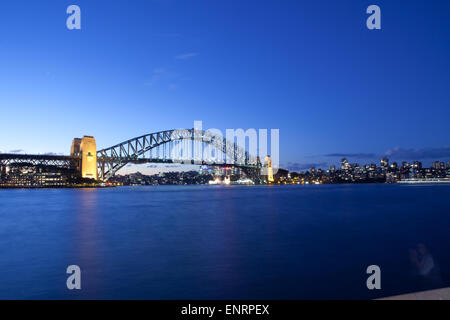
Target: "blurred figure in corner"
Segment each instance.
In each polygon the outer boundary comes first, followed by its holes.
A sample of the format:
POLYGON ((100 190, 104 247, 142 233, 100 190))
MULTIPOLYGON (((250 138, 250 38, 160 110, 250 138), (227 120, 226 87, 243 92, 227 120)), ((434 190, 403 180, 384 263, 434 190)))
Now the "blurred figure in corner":
POLYGON ((413 274, 416 279, 421 290, 427 290, 439 288, 443 286, 443 283, 439 266, 437 262, 433 257, 428 249, 422 242, 417 245, 417 249, 410 249, 410 259, 412 266, 413 270, 413 274))

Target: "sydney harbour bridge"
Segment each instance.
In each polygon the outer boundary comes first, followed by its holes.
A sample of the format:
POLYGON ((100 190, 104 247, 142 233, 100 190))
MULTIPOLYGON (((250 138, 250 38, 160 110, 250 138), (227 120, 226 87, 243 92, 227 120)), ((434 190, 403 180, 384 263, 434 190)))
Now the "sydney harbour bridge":
POLYGON ((237 168, 249 178, 258 183, 261 179, 261 170, 263 166, 258 156, 252 155, 237 143, 233 141, 229 141, 220 135, 214 135, 207 131, 192 129, 175 129, 151 133, 128 140, 107 148, 97 150, 94 137, 86 136, 74 139, 70 155, 65 156, 61 155, 0 154, 0 173, 4 172, 8 166, 17 165, 40 166, 52 166, 60 168, 77 170, 81 177, 106 182, 110 179, 121 169, 128 164, 161 163, 173 163, 195 165, 202 165, 237 168))

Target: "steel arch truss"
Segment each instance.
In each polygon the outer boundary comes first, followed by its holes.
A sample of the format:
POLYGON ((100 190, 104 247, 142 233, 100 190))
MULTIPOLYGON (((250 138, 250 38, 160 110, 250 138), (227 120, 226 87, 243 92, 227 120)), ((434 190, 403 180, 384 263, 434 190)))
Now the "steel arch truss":
POLYGON ((228 164, 240 167, 261 167, 258 158, 250 155, 243 147, 239 146, 233 142, 228 141, 222 136, 218 135, 214 135, 207 131, 192 129, 180 129, 178 130, 170 130, 153 133, 145 135, 125 141, 112 147, 97 151, 98 173, 99 179, 106 181, 114 175, 119 170, 129 163, 146 163, 150 162, 159 163, 177 163, 219 165, 224 165, 228 164), (205 145, 212 146, 217 154, 214 160, 203 158, 203 149, 205 145), (195 141, 200 142, 201 150, 200 156, 192 148, 192 144, 183 149, 183 143, 189 141, 195 141), (173 155, 182 148, 183 150, 183 157, 177 157, 173 155), (187 149, 193 152, 186 152, 187 149))

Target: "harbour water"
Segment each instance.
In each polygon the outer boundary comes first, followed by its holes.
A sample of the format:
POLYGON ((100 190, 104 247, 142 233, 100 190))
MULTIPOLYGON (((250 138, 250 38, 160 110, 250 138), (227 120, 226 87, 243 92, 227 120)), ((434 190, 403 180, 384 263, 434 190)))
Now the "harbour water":
POLYGON ((376 298, 419 290, 412 279, 408 251, 419 243, 426 243, 440 267, 444 284, 448 286, 450 279, 450 185, 402 185, 369 184, 363 185, 255 186, 160 186, 93 189, 44 189, 0 190, 0 299, 329 299, 355 299, 376 298), (381 269, 382 290, 368 290, 366 286, 366 267, 377 264, 381 269), (77 264, 81 269, 81 290, 67 290, 66 285, 66 267, 77 264))

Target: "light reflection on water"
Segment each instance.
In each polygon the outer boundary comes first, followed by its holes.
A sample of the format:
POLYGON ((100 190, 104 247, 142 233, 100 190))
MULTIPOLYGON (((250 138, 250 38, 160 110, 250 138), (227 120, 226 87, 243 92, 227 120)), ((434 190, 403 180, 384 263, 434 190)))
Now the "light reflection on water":
POLYGON ((317 186, 253 186, 187 186, 129 187, 105 189, 0 190, 0 298, 88 298, 187 299, 233 299, 372 298, 416 290, 410 279, 408 249, 420 242, 427 242, 441 265, 442 273, 448 285, 450 241, 450 186, 363 185, 317 186), (371 264, 381 265, 383 283, 381 292, 367 291, 365 268, 371 264), (65 286, 67 265, 78 264, 82 270, 82 291, 68 291, 65 286))

